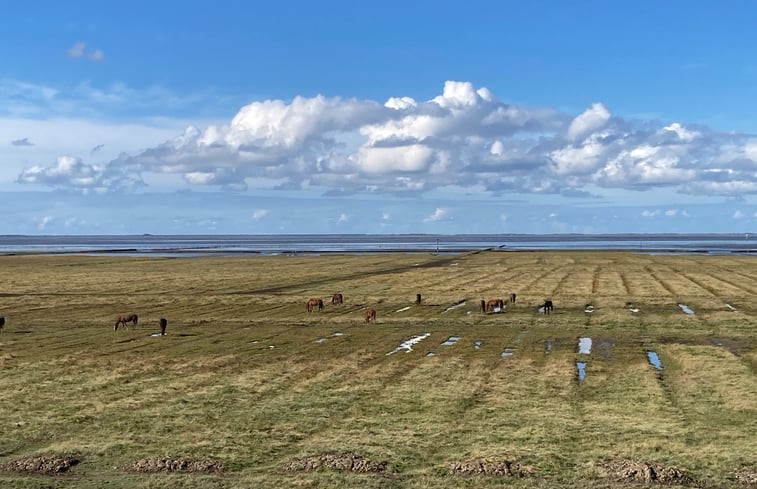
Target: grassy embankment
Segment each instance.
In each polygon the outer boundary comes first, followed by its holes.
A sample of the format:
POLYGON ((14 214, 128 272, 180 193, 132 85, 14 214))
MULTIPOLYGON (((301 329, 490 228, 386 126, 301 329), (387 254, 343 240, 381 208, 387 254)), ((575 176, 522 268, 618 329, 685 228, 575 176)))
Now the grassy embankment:
POLYGON ((50 477, 0 473, 0 487, 133 487, 272 487, 295 486, 388 487, 496 487, 502 478, 448 476, 449 463, 481 457, 515 459, 536 468, 534 478, 506 480, 515 487, 625 487, 622 483, 596 477, 593 466, 609 459, 635 459, 685 467, 691 475, 713 486, 744 487, 733 478, 736 470, 757 465, 757 260, 748 257, 656 256, 609 252, 491 253, 448 256, 400 254, 184 259, 41 256, 0 256, 0 314, 8 319, 0 340, 0 463, 36 454, 76 454, 83 461, 66 476, 50 477), (281 471, 281 465, 300 457, 346 450, 389 463, 390 474, 356 474, 327 469, 310 473, 281 471), (165 456, 223 461, 225 475, 137 474, 124 469, 139 459, 165 456), (479 314, 479 300, 505 296, 516 291, 519 300, 502 314, 479 314), (137 329, 112 331, 117 314, 136 312, 141 317, 137 329), (385 355, 403 341, 426 331, 432 334, 411 352, 385 355), (535 315, 534 308, 547 297, 556 303, 553 316, 535 315), (327 304, 323 312, 307 314, 305 300, 321 296, 327 304), (645 352, 657 351, 665 369, 661 374, 649 365, 645 352), (363 324, 362 309, 367 306, 378 310, 378 324, 363 324), (592 354, 577 354, 578 337, 593 338, 592 354), (167 337, 152 337, 162 316, 169 320, 167 337), (333 292, 343 292, 346 304, 332 307, 328 300, 333 292), (585 380, 576 379, 576 361, 587 362, 585 380), (440 346, 451 334, 462 337, 454 346, 440 346), (685 316, 676 304, 688 304, 697 314, 685 316), (422 306, 412 304, 418 291, 424 295, 422 306), (512 357, 500 358, 505 347, 515 350, 512 357), (467 305, 443 312, 463 299, 467 305), (589 302, 596 308, 593 314, 583 312, 589 302))

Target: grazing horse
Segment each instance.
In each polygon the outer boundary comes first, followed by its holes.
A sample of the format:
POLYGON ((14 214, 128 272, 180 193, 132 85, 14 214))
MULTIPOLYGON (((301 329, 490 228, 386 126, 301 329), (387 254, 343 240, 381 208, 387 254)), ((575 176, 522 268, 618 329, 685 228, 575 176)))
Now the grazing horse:
POLYGON ((164 336, 166 333, 167 321, 165 318, 161 318, 160 320, 161 336, 164 336))
POLYGON ((136 327, 138 323, 138 316, 135 314, 128 315, 119 315, 116 322, 114 327, 114 331, 117 330, 119 325, 121 325, 126 329, 127 323, 132 322, 134 327, 136 327))
POLYGON ((0 317, 0 330, 1 332, 5 324, 5 317, 0 317))
POLYGON ((370 308, 365 311, 364 315, 365 321, 366 323, 370 323, 371 321, 375 322, 376 320, 376 311, 373 309, 371 309, 370 308))
POLYGON ((553 309, 553 302, 550 300, 545 300, 545 302, 543 306, 544 310, 544 314, 550 314, 550 313, 553 309))
POLYGON ((504 307, 504 301, 501 299, 490 299, 486 304, 486 311, 491 312, 493 312, 495 308, 499 307, 501 312, 504 307))
POLYGON ((516 300, 516 296, 517 297, 515 293, 511 293, 510 296, 510 302, 511 304, 515 304, 516 300))
POLYGON ((312 298, 310 299, 309 299, 306 305, 307 312, 311 312, 317 308, 320 312, 323 308, 323 303, 322 299, 316 298, 312 298))
POLYGON ((420 293, 416 294, 416 299, 415 303, 419 305, 421 302, 422 298, 420 293))
POLYGON ((343 296, 341 293, 337 293, 332 296, 331 304, 334 305, 343 304, 343 296))

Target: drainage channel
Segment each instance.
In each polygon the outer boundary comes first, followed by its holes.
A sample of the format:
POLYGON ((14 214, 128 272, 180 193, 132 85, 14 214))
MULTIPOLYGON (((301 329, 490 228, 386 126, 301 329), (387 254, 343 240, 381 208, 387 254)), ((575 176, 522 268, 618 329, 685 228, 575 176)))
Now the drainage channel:
POLYGON ((450 312, 451 311, 457 309, 466 305, 466 301, 462 301, 460 302, 455 304, 445 309, 442 313, 450 312))
POLYGON ((590 354, 592 346, 592 338, 586 337, 581 337, 578 341, 578 354, 590 354))
POLYGON ((386 356, 391 355, 401 350, 405 350, 406 354, 413 351, 412 347, 419 342, 425 339, 431 335, 431 333, 425 333, 420 335, 415 336, 403 342, 397 347, 393 350, 387 353, 386 356))
POLYGON ((646 353, 648 361, 656 370, 660 371, 664 370, 661 362, 658 355, 655 351, 649 350, 646 353))
POLYGON ((587 363, 585 362, 576 362, 577 378, 579 382, 581 382, 585 379, 586 375, 586 371, 587 363))

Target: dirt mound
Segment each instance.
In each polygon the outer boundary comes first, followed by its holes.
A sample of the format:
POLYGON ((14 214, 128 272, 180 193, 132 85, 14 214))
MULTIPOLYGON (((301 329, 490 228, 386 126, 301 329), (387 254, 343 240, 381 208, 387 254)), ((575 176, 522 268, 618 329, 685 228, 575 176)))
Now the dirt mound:
POLYGON ((618 481, 669 484, 691 484, 695 480, 687 474, 685 470, 674 466, 666 466, 659 464, 641 461, 621 460, 617 460, 598 465, 598 472, 604 477, 609 477, 618 481))
POLYGON ((288 463, 282 467, 284 471, 313 471, 323 467, 331 468, 344 471, 349 471, 361 473, 372 473, 385 472, 387 467, 387 461, 376 462, 366 459, 360 455, 350 452, 337 454, 326 454, 302 458, 288 463))
POLYGON ((736 473, 736 479, 740 482, 752 486, 757 487, 757 470, 753 469, 744 469, 736 473))
POLYGON ((456 462, 449 465, 449 475, 484 475, 497 476, 516 477, 520 478, 534 475, 534 467, 522 464, 514 460, 500 459, 476 459, 462 462, 456 462))
POLYGON ((140 460, 132 464, 128 469, 135 472, 146 473, 169 472, 208 473, 220 473, 224 472, 224 467, 222 463, 214 460, 199 460, 165 458, 147 459, 140 460))
POLYGON ((10 472, 45 475, 54 475, 66 473, 74 466, 80 462, 79 458, 68 456, 42 455, 19 459, 8 462, 0 466, 0 470, 10 472))

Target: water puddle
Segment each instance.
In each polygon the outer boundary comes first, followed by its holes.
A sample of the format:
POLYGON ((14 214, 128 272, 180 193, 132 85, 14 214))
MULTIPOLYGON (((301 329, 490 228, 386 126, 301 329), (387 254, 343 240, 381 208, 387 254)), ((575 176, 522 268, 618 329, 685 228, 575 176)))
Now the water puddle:
POLYGON ((729 309, 730 311, 735 312, 738 310, 733 306, 729 304, 725 304, 725 307, 729 309))
POLYGON ((339 337, 344 335, 345 334, 340 332, 336 332, 331 335, 333 337, 339 337))
POLYGON ((449 267, 450 266, 457 266, 460 264, 456 262, 454 263, 450 263, 449 267))
POLYGON ((403 308, 402 308, 395 311, 395 313, 398 313, 406 311, 410 309, 412 307, 408 306, 403 308))
POLYGON ((494 307, 492 310, 493 313, 499 313, 503 311, 504 310, 504 306, 502 307, 494 307))
POLYGON ((324 343, 326 340, 326 338, 319 338, 314 341, 314 342, 318 344, 324 343))
POLYGON ((540 314, 545 314, 545 309, 542 305, 542 307, 539 307, 537 311, 540 314))
POLYGON ((429 352, 424 356, 428 357, 432 357, 435 356, 435 353, 433 352, 429 352))
POLYGON ((415 336, 401 343, 398 347, 391 351, 386 354, 387 356, 395 353, 401 350, 405 350, 406 354, 413 351, 412 347, 419 342, 425 339, 431 335, 431 333, 426 333, 424 334, 415 336))
POLYGON ((156 333, 149 335, 152 337, 158 337, 165 336, 160 333, 156 333))
POLYGON ((515 352, 515 350, 511 348, 507 348, 500 354, 501 358, 508 358, 513 356, 515 352))
POLYGON ((554 341, 552 340, 546 340, 545 343, 545 354, 550 354, 553 349, 554 345, 554 341))
POLYGON ((478 350, 479 349, 480 349, 482 345, 482 341, 479 340, 475 340, 473 344, 474 349, 478 350))
POLYGON ((637 307, 633 307, 629 309, 630 311, 631 312, 635 314, 636 313, 640 312, 640 309, 636 308, 637 307))
POLYGON ((269 349, 273 349, 276 347, 273 345, 269 345, 269 349))
POLYGON ((647 351, 646 354, 649 362, 656 370, 661 371, 663 370, 663 367, 658 355, 655 351, 647 351))
POLYGON ((442 312, 444 313, 457 309, 466 305, 466 301, 463 301, 449 307, 442 312))
POLYGON ((585 379, 586 375, 586 369, 587 363, 585 362, 576 362, 577 376, 579 382, 581 382, 585 379))
POLYGON ((685 314, 690 315, 694 315, 695 313, 693 310, 686 305, 684 304, 678 304, 679 307, 685 314))
POLYGON ((590 304, 587 304, 585 307, 584 312, 588 314, 590 314, 594 312, 594 306, 590 304))
POLYGON ((444 346, 451 346, 457 343, 461 338, 460 336, 450 336, 446 341, 441 344, 444 346))
POLYGON ((588 337, 580 337, 578 344, 578 354, 590 354, 592 346, 592 339, 588 337))

